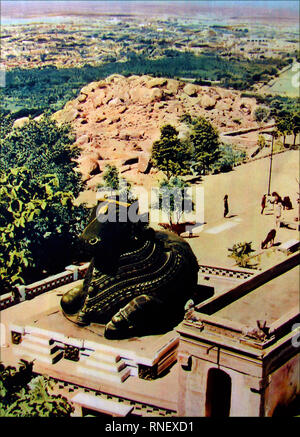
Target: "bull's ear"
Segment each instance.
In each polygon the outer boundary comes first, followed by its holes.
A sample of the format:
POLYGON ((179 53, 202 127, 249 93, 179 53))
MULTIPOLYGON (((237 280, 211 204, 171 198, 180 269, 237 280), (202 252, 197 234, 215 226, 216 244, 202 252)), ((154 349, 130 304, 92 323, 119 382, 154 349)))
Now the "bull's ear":
POLYGON ((93 207, 91 212, 90 215, 88 223, 92 222, 96 217, 97 210, 98 204, 94 207, 93 207))
POLYGON ((100 217, 98 216, 104 215, 108 213, 108 204, 106 204, 102 206, 98 209, 100 210, 97 210, 97 217, 100 217))

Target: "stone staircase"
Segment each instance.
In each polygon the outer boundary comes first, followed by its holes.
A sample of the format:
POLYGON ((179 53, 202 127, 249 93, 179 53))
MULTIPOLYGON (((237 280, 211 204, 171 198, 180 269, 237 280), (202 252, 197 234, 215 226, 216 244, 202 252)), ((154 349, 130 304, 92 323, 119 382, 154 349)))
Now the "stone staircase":
POLYGON ((105 379, 106 381, 117 382, 123 382, 130 376, 131 372, 125 361, 117 354, 111 351, 105 350, 96 350, 88 356, 80 360, 79 364, 78 362, 77 372, 97 379, 105 379))
MULTIPOLYGON (((76 339, 68 339, 68 343, 73 347, 78 348, 79 354, 79 358, 76 364, 76 373, 98 380, 103 380, 122 383, 133 373, 131 366, 128 366, 127 360, 122 359, 118 353, 114 350, 98 347, 93 350, 82 349, 76 339)), ((38 331, 32 330, 22 335, 22 341, 18 344, 13 346, 14 353, 20 358, 30 361, 34 361, 47 364, 54 364, 66 357, 66 348, 70 345, 58 340, 53 340, 48 334, 38 331)))
POLYGON ((152 339, 144 339, 144 346, 139 343, 134 347, 130 344, 113 344, 104 340, 100 341, 67 335, 62 332, 47 329, 34 325, 27 325, 23 326, 13 322, 10 327, 12 342, 12 349, 19 358, 29 361, 34 361, 35 365, 54 365, 58 371, 62 372, 66 369, 73 374, 88 380, 120 384, 127 380, 128 376, 144 379, 155 379, 175 362, 177 358, 178 335, 172 331, 159 338, 152 339))
POLYGON ((63 356, 63 351, 60 347, 58 343, 54 341, 45 335, 38 333, 34 333, 25 334, 22 339, 21 343, 13 348, 15 354, 24 359, 31 361, 35 360, 44 363, 50 364, 54 364, 60 360, 63 356))

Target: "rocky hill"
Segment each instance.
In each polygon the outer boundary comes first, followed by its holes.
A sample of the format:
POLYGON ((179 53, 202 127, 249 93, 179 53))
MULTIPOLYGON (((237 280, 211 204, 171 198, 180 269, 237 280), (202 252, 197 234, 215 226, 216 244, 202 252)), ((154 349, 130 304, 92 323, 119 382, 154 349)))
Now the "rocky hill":
POLYGON ((60 123, 65 122, 70 122, 74 129, 76 136, 76 143, 82 150, 81 156, 78 161, 78 169, 90 188, 96 187, 101 178, 107 164, 115 164, 128 180, 138 184, 145 184, 151 179, 157 177, 157 171, 149 168, 149 159, 153 142, 160 138, 160 129, 162 125, 169 123, 176 127, 183 137, 187 128, 185 124, 180 122, 180 117, 187 113, 194 117, 204 116, 208 119, 223 133, 240 129, 256 128, 257 124, 254 120, 253 116, 256 106, 256 99, 246 98, 241 98, 241 93, 216 87, 200 86, 176 80, 163 78, 153 78, 149 76, 136 76, 126 77, 119 75, 113 75, 103 80, 91 83, 83 88, 77 98, 67 103, 63 109, 54 114, 54 118, 60 123))

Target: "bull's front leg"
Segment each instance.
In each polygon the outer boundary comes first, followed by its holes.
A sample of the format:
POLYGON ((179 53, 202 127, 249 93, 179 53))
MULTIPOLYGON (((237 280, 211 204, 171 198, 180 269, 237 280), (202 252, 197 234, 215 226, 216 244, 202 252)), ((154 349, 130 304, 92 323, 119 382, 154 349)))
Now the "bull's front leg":
POLYGON ((120 339, 135 336, 145 335, 149 333, 153 334, 158 326, 161 324, 162 311, 166 309, 164 304, 158 299, 152 296, 145 295, 141 295, 133 299, 116 313, 105 327, 105 331, 104 336, 109 339, 120 339))

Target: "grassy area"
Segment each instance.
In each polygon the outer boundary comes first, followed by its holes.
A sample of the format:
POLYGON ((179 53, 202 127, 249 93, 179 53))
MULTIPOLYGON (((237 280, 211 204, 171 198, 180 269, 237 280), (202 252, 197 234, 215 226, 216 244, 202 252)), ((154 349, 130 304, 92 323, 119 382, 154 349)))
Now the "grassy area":
MULTIPOLYGON (((295 78, 298 73, 294 71, 290 68, 284 72, 277 78, 262 88, 262 91, 268 94, 284 96, 294 98, 299 97, 299 87, 295 86, 295 78)), ((298 82, 299 84, 299 79, 298 82)))

